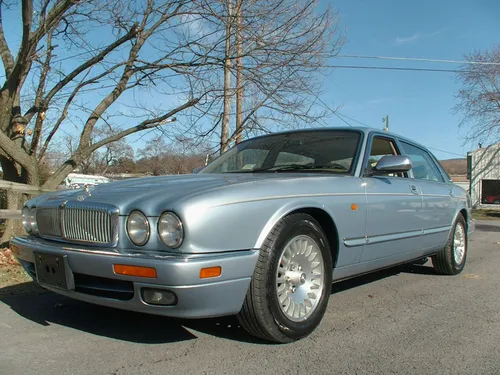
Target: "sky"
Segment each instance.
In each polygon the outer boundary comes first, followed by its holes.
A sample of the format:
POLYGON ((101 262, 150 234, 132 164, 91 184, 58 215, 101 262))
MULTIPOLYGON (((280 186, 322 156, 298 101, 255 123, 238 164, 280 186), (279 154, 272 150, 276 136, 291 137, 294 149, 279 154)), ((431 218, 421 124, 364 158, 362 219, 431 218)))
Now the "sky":
MULTIPOLYGON (((478 50, 484 51, 500 43, 500 1, 496 0, 424 0, 416 1, 386 0, 382 1, 364 0, 324 0, 336 8, 339 13, 340 23, 347 40, 338 55, 382 56, 456 60, 463 60, 465 55, 478 50)), ((439 160, 464 156, 478 145, 464 144, 464 130, 459 130, 460 115, 454 114, 452 110, 457 101, 454 97, 460 87, 453 73, 409 71, 355 69, 336 68, 327 79, 327 88, 321 98, 326 103, 339 108, 338 113, 370 126, 383 128, 382 118, 389 115, 389 130, 430 147, 439 160)), ((329 62, 333 65, 349 65, 452 69, 457 69, 461 64, 381 60, 337 57, 329 62)), ((339 118, 332 118, 332 125, 346 125, 339 118)), ((358 123, 344 117, 352 126, 358 123)))
MULTIPOLYGON (((500 0, 422 0, 413 2, 397 0, 322 0, 321 6, 332 5, 338 12, 340 29, 347 40, 336 58, 330 59, 329 64, 338 65, 447 69, 457 69, 461 64, 448 63, 383 60, 345 57, 345 55, 462 60, 466 54, 476 51, 489 49, 500 42, 500 0)), ((453 73, 339 68, 335 68, 324 78, 324 90, 320 97, 323 102, 332 108, 338 108, 338 116, 332 116, 326 121, 330 126, 361 125, 384 128, 383 117, 389 115, 389 127, 391 131, 410 138, 430 148, 439 159, 463 157, 477 145, 464 144, 465 131, 459 131, 460 115, 453 114, 452 109, 457 102, 454 96, 460 87, 453 73)), ((8 41, 12 49, 16 51, 20 37, 20 13, 16 6, 4 11, 3 19, 8 41)), ((126 139, 137 149, 143 146, 148 137, 140 133, 126 139)), ((133 100, 131 95, 125 95, 120 104, 126 107, 128 100, 133 100)), ((89 94, 88 101, 99 100, 97 93, 89 94)), ((160 99, 158 103, 166 103, 172 99, 160 99)), ((102 37, 96 30, 94 40, 102 37)), ((152 98, 145 98, 146 103, 151 102, 152 98)))

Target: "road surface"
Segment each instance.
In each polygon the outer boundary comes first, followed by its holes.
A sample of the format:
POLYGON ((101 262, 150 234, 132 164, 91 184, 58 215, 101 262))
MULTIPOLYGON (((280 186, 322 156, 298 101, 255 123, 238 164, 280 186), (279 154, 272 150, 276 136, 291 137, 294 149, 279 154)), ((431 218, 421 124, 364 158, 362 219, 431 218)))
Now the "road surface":
POLYGON ((10 290, 0 290, 0 374, 76 374, 134 374, 288 374, 500 374, 500 222, 477 222, 477 229, 471 238, 468 261, 463 273, 454 277, 436 276, 429 266, 400 267, 335 285, 324 320, 320 326, 310 337, 289 345, 271 345, 255 340, 244 332, 233 318, 187 321, 124 312, 71 300, 48 292, 32 294, 25 293, 9 295, 10 290))

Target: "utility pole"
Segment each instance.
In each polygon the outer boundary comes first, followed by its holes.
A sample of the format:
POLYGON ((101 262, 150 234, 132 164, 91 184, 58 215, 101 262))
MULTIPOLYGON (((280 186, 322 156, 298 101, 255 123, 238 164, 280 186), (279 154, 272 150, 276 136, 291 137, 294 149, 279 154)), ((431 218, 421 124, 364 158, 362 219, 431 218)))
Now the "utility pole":
POLYGON ((387 132, 389 131, 389 117, 387 114, 382 120, 385 124, 385 126, 383 130, 387 132))

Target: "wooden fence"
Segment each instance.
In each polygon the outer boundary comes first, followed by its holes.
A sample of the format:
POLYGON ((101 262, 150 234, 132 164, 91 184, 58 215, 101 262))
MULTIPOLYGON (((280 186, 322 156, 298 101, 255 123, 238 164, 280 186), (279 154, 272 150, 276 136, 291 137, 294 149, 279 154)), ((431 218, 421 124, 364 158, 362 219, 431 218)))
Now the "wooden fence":
MULTIPOLYGON (((55 191, 50 189, 43 189, 39 187, 25 184, 6 181, 0 180, 0 190, 12 191, 15 192, 36 195, 48 192, 55 191)), ((20 219, 21 214, 21 210, 16 210, 0 209, 0 219, 20 219)))

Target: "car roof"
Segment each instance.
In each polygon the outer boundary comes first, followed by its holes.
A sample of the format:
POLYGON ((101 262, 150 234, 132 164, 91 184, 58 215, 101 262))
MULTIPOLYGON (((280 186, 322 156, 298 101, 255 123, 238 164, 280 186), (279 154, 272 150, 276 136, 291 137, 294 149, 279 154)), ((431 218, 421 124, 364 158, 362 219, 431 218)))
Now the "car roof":
POLYGON ((353 126, 351 127, 317 127, 294 129, 274 132, 267 134, 254 137, 248 139, 256 139, 272 135, 289 134, 304 132, 321 131, 356 131, 364 133, 367 136, 373 133, 395 137, 403 141, 406 141, 415 145, 423 148, 427 150, 427 147, 411 139, 391 131, 385 131, 382 129, 372 127, 358 126, 353 126))

